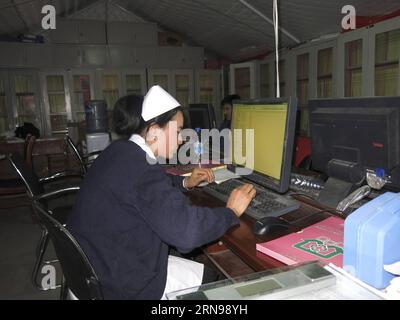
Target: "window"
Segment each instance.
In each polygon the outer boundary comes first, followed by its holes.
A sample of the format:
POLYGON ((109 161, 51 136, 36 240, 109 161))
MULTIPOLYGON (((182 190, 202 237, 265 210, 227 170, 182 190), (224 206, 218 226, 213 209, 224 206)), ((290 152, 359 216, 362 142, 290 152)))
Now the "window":
POLYGON ((322 98, 327 97, 332 97, 333 93, 332 73, 333 57, 333 48, 326 48, 328 49, 318 50, 318 64, 317 69, 318 67, 317 74, 318 74, 317 81, 317 95, 322 98))
POLYGON ((269 77, 270 73, 269 69, 269 64, 265 63, 264 63, 260 65, 260 96, 263 97, 269 97, 271 96, 270 89, 270 81, 269 77))
POLYGON ((51 129, 52 133, 64 133, 67 128, 67 112, 66 107, 65 96, 64 77, 61 75, 46 75, 47 92, 49 104, 49 109, 50 121, 51 129))
POLYGON ((178 102, 183 106, 181 107, 188 107, 189 103, 190 89, 190 82, 189 75, 177 74, 175 76, 175 97, 178 102))
POLYGON ((298 103, 300 115, 299 123, 298 132, 301 135, 309 136, 309 112, 308 108, 309 90, 309 54, 305 53, 297 56, 297 91, 298 103))
POLYGON ((214 78, 213 74, 209 73, 204 73, 199 75, 199 91, 200 89, 199 98, 199 102, 202 103, 212 103, 213 101, 214 85, 213 87, 214 78))
POLYGON ((394 96, 398 94, 399 69, 400 47, 400 29, 398 29, 376 35, 375 50, 375 96, 394 96))
POLYGON ((245 98, 250 98, 250 68, 248 67, 243 67, 241 68, 236 68, 234 69, 235 75, 234 73, 235 85, 235 94, 238 94, 242 99, 245 98))
MULTIPOLYGON (((280 92, 280 96, 283 97, 285 96, 285 62, 284 60, 280 60, 279 63, 279 78, 280 92)), ((275 90, 274 97, 276 94, 276 74, 275 77, 275 90)))
POLYGON ((91 99, 90 86, 90 75, 73 75, 73 90, 74 102, 72 106, 72 110, 75 116, 75 120, 79 122, 85 120, 85 112, 84 107, 85 103, 91 99))
POLYGON ((361 96, 362 92, 362 38, 354 41, 346 43, 345 48, 345 97, 354 97, 361 96))
POLYGON ((16 75, 14 78, 15 91, 16 99, 16 105, 18 117, 17 118, 19 126, 25 122, 29 122, 33 123, 36 127, 40 128, 40 124, 37 120, 34 87, 33 77, 30 75, 16 75))
POLYGON ((0 133, 2 133, 8 130, 9 128, 8 124, 8 120, 6 104, 6 96, 5 87, 3 79, 0 79, 0 133))
POLYGON ((126 86, 127 94, 130 95, 142 95, 142 91, 141 76, 140 74, 132 74, 130 75, 126 75, 126 86))

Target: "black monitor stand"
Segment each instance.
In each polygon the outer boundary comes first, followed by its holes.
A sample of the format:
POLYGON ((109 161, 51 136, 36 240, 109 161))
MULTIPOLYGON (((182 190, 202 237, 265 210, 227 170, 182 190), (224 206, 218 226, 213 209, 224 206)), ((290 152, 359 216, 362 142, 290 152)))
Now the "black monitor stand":
POLYGON ((332 208, 336 208, 339 203, 354 190, 361 185, 365 177, 365 172, 362 167, 356 163, 335 159, 329 161, 327 170, 329 177, 319 195, 317 199, 320 203, 332 208))

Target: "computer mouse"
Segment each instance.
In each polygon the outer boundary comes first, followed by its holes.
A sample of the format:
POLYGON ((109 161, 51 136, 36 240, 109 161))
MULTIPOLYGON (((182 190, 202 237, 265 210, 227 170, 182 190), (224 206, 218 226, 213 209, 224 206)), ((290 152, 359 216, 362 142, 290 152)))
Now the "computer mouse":
POLYGON ((266 217, 264 218, 256 221, 253 226, 253 233, 257 235, 265 235, 269 233, 281 232, 287 230, 290 226, 289 222, 286 221, 277 217, 266 217))

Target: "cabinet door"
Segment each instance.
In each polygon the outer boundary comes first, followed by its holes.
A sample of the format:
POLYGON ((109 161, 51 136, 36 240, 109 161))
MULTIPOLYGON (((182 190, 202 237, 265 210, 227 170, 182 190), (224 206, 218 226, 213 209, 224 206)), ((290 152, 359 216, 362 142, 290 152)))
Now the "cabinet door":
POLYGON ((50 72, 42 72, 40 76, 41 80, 41 84, 47 119, 47 127, 52 136, 64 135, 67 131, 67 122, 72 121, 71 102, 67 76, 64 71, 52 71, 50 72))
POLYGON ((147 91, 146 76, 146 74, 145 69, 131 69, 129 70, 124 70, 122 73, 122 91, 124 95, 129 95, 133 94, 138 95, 145 95, 147 91))
POLYGON ((56 29, 52 29, 47 32, 49 38, 51 43, 59 44, 68 43, 76 44, 80 42, 79 41, 78 22, 73 20, 63 19, 57 19, 56 29))
POLYGON ((71 105, 72 119, 76 122, 80 122, 85 120, 85 113, 84 106, 87 101, 94 98, 94 85, 95 79, 94 72, 90 70, 81 70, 72 70, 69 74, 69 85, 71 96, 71 105))
POLYGON ((134 60, 135 50, 131 46, 125 45, 111 45, 109 46, 108 47, 108 65, 117 67, 124 66, 131 66, 134 64, 134 60))
POLYGON ((195 75, 195 103, 205 103, 213 105, 216 117, 216 120, 218 124, 221 122, 222 116, 222 112, 220 107, 220 103, 222 99, 221 94, 221 86, 220 82, 221 78, 221 70, 196 70, 195 75))
POLYGON ((54 66, 59 67, 77 67, 82 65, 82 52, 80 47, 79 46, 71 45, 54 45, 53 48, 53 58, 54 66))
POLYGON ((258 98, 257 72, 256 65, 257 64, 254 60, 253 62, 242 63, 230 65, 230 94, 238 94, 242 99, 249 98, 258 98))
POLYGON ((26 60, 26 49, 23 45, 19 44, 9 43, 0 43, 0 65, 7 67, 14 67, 25 66, 26 60))
POLYGON ((45 133, 45 127, 41 119, 41 114, 39 88, 39 78, 37 73, 33 71, 13 71, 9 73, 9 80, 11 95, 11 100, 13 108, 13 113, 14 123, 17 125, 21 125, 25 122, 29 122, 39 128, 42 135, 45 133))
POLYGON ((101 45, 97 46, 93 45, 87 45, 89 46, 84 46, 80 47, 81 65, 84 66, 102 66, 106 65, 106 47, 101 45))
POLYGON ((105 27, 104 22, 98 21, 79 21, 78 26, 78 35, 79 43, 84 44, 105 44, 106 42, 105 31, 105 27))
POLYGON ((149 69, 148 72, 148 84, 149 88, 154 85, 160 85, 162 88, 171 93, 172 89, 172 82, 171 71, 167 69, 149 69))
POLYGON ((135 48, 133 49, 134 55, 134 66, 137 68, 142 68, 155 67, 157 58, 156 57, 156 52, 157 48, 155 47, 144 47, 142 48, 135 48))
POLYGON ((171 92, 170 92, 183 107, 188 107, 189 104, 194 102, 194 91, 193 70, 172 70, 172 88, 171 92))
POLYGON ((11 101, 9 84, 8 71, 0 71, 0 136, 6 131, 14 129, 13 116, 11 101))
POLYGON ((24 45, 26 49, 26 66, 29 67, 52 67, 53 65, 53 56, 52 47, 51 45, 39 44, 24 44, 24 45))

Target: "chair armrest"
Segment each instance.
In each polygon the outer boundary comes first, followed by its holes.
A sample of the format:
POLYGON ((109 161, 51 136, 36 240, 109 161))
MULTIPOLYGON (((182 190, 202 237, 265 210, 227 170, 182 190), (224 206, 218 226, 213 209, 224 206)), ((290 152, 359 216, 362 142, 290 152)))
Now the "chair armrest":
POLYGON ((56 173, 50 176, 41 178, 39 180, 40 183, 47 183, 53 181, 57 179, 69 177, 78 177, 83 178, 83 177, 82 173, 73 171, 66 171, 62 172, 56 173))
POLYGON ((93 156, 100 155, 102 151, 95 151, 93 152, 92 152, 88 154, 82 156, 83 159, 87 159, 93 156))
POLYGON ((32 199, 35 201, 38 201, 54 197, 57 197, 65 194, 68 193, 79 191, 80 187, 78 186, 73 186, 75 187, 70 187, 53 191, 36 196, 32 199))

